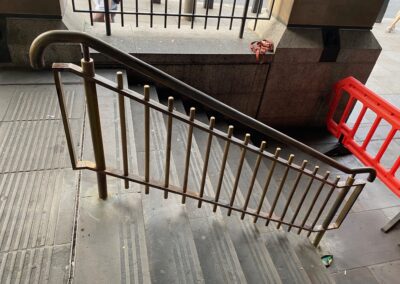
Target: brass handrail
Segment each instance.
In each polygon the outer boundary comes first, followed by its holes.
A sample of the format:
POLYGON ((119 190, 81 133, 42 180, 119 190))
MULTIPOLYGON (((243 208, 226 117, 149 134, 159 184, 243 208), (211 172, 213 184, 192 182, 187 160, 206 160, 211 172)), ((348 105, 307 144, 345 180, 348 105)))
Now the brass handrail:
POLYGON ((327 156, 308 146, 282 133, 247 115, 242 113, 199 90, 183 82, 153 66, 127 53, 125 53, 103 41, 99 39, 82 32, 70 31, 62 31, 56 30, 43 33, 36 38, 31 45, 29 53, 31 66, 38 69, 45 67, 44 58, 44 51, 49 45, 57 43, 71 43, 82 44, 85 49, 89 47, 98 51, 129 69, 134 70, 179 93, 184 96, 220 113, 227 117, 237 121, 242 124, 263 134, 271 137, 283 143, 293 146, 325 163, 345 173, 354 175, 358 174, 369 173, 368 181, 372 182, 376 177, 376 170, 370 167, 348 168, 327 156))
MULTIPOLYGON (((347 216, 366 183, 364 180, 355 180, 353 175, 347 177, 346 182, 340 181, 340 175, 333 181, 329 179, 331 173, 327 170, 324 176, 319 175, 317 165, 312 173, 306 167, 306 159, 300 166, 293 163, 294 155, 290 155, 288 161, 280 156, 281 148, 276 148, 275 155, 266 150, 266 141, 262 141, 259 148, 249 143, 250 134, 246 134, 243 141, 233 136, 233 126, 229 126, 227 133, 214 129, 215 119, 211 116, 209 125, 195 119, 195 108, 191 107, 190 116, 173 110, 173 97, 168 97, 168 106, 150 99, 150 88, 146 85, 143 89, 143 95, 124 87, 122 72, 116 72, 116 83, 94 73, 94 61, 89 58, 87 47, 80 67, 71 63, 53 63, 52 68, 72 166, 73 170, 91 170, 97 173, 99 198, 107 199, 107 175, 123 179, 127 189, 131 181, 145 186, 145 194, 149 194, 150 187, 164 191, 164 198, 168 198, 168 193, 182 196, 182 204, 187 198, 198 201, 198 208, 203 202, 213 205, 214 213, 218 207, 228 209, 228 216, 234 211, 241 214, 241 220, 247 215, 252 216, 254 224, 259 219, 266 220, 266 226, 272 222, 277 223, 277 229, 284 225, 289 232, 293 228, 298 228, 297 235, 306 230, 308 237, 315 232, 313 244, 317 246, 326 231, 338 228, 347 216), (68 72, 82 78, 84 82, 87 109, 92 139, 95 162, 78 160, 75 154, 73 138, 70 129, 69 116, 65 106, 65 94, 61 77, 61 72, 68 72), (121 133, 121 150, 124 163, 122 169, 114 169, 106 166, 101 132, 100 111, 98 104, 96 86, 99 85, 117 94, 119 103, 119 118, 121 133), (128 168, 128 148, 126 136, 125 97, 143 106, 144 112, 144 174, 131 174, 128 168), (160 115, 166 115, 168 119, 165 151, 164 178, 153 178, 150 169, 150 145, 152 139, 163 136, 163 131, 157 131, 156 137, 150 135, 150 110, 160 115), (171 141, 173 121, 186 125, 187 131, 184 173, 184 181, 182 185, 169 183, 171 157, 172 153, 171 141), (191 160, 191 143, 193 136, 193 128, 200 130, 208 137, 206 155, 203 166, 201 185, 197 192, 194 184, 188 185, 189 171, 191 160), (208 192, 204 195, 208 164, 213 136, 225 142, 223 154, 214 148, 214 157, 221 155, 222 164, 219 168, 218 185, 215 189, 208 187, 208 192), (225 185, 221 192, 226 166, 230 146, 240 147, 241 151, 239 162, 231 189, 225 185), (238 188, 246 152, 252 152, 257 155, 257 159, 245 199, 242 189, 238 188), (263 187, 257 182, 256 191, 252 193, 259 166, 262 159, 272 162, 263 187), (309 180, 302 193, 300 202, 292 202, 302 176, 309 180), (288 185, 287 178, 290 170, 298 176, 291 186, 291 192, 286 199, 283 188, 288 185), (278 188, 271 183, 273 176, 280 175, 275 169, 278 164, 285 169, 278 188), (296 209, 290 220, 285 217, 291 203, 296 209), (273 204, 266 211, 267 195, 273 195, 273 204), (279 214, 276 209, 283 206, 284 210, 279 214), (306 215, 299 214, 302 208, 306 210, 306 215), (307 197, 313 201, 306 206, 307 197), (319 219, 323 217, 323 224, 318 224, 319 219), (250 206, 248 202, 253 198, 250 206), (313 187, 318 190, 309 190, 313 187)), ((227 169, 227 176, 233 174, 227 169)))

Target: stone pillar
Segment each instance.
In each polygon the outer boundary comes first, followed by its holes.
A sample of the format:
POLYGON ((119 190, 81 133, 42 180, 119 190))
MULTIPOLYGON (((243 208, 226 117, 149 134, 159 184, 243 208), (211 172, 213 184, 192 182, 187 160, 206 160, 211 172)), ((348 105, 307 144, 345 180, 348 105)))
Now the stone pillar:
MULTIPOLYGON (((197 0, 184 0, 184 13, 191 14, 193 12, 193 8, 195 9, 194 12, 196 12, 196 8, 197 0)), ((193 18, 189 16, 187 17, 183 17, 187 20, 191 21, 192 19, 193 18)))
MULTIPOLYGON (((12 0, 2 0, 0 3, 0 10, 4 14, 3 23, 0 28, 5 36, 4 40, 1 44, 3 48, 8 50, 9 58, 8 63, 1 59, 2 63, 13 66, 29 66, 29 48, 35 37, 44 32, 51 30, 59 29, 63 30, 67 29, 62 20, 67 2, 67 0, 20 0, 16 1, 12 0)), ((53 61, 79 62, 80 58, 80 47, 76 45, 72 46, 71 45, 65 46, 58 45, 50 48, 46 53, 45 57, 49 63, 53 61)))
POLYGON ((17 0, 19 1, 11 0, 2 0, 0 3, 0 11, 4 14, 8 14, 16 16, 23 16, 27 17, 32 16, 38 17, 36 16, 61 17, 67 0, 34 0, 36 1, 28 0, 17 0))
POLYGON ((267 81, 257 117, 261 121, 276 127, 286 128, 295 127, 324 127, 330 101, 332 87, 337 81, 348 76, 353 76, 362 82, 366 82, 380 54, 381 47, 370 30, 374 23, 384 0, 372 0, 368 1, 360 0, 276 0, 273 15, 275 19, 260 25, 257 30, 261 37, 272 38, 276 47, 274 58, 271 64, 267 81), (271 31, 275 31, 281 25, 280 32, 271 37, 271 31))

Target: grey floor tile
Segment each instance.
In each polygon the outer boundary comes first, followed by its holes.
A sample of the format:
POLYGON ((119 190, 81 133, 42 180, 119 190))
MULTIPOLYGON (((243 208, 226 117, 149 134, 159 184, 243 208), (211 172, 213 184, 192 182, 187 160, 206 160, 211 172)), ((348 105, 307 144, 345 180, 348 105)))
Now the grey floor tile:
POLYGON ((391 262, 373 266, 369 267, 369 268, 372 272, 372 273, 378 281, 379 283, 386 284, 399 283, 400 269, 400 261, 393 261, 395 262, 391 262))
POLYGON ((382 211, 389 220, 394 218, 399 212, 400 214, 400 206, 393 206, 395 207, 391 207, 382 209, 382 211))
MULTIPOLYGON (((27 69, 7 69, 5 68, 0 71, 0 85, 5 85, 9 84, 14 85, 40 84, 48 84, 53 85, 54 81, 53 73, 49 71, 35 71, 27 69)), ((64 82, 73 83, 80 83, 81 81, 79 77, 70 73, 66 72, 63 75, 64 82)))
POLYGON ((337 284, 378 284, 377 280, 376 279, 373 274, 369 271, 369 269, 365 267, 360 268, 342 271, 332 274, 332 275, 337 284))
POLYGON ((330 231, 326 235, 325 243, 330 250, 334 255, 335 259, 331 269, 332 271, 350 269, 400 259, 400 251, 397 246, 400 239, 400 229, 394 229, 388 234, 383 233, 380 229, 388 220, 381 210, 372 210, 358 213, 352 213, 348 215, 347 219, 339 230, 330 231))
POLYGON ((394 206, 400 206, 400 199, 378 179, 372 183, 368 183, 359 197, 355 204, 353 208, 353 212, 359 212, 369 210, 381 209, 390 208, 394 206))

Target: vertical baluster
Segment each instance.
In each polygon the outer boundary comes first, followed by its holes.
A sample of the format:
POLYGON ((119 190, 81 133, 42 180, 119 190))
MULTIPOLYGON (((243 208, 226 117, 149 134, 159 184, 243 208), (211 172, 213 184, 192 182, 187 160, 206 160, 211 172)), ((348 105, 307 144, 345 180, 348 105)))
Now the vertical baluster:
POLYGON ((240 178, 244 160, 246 153, 247 149, 246 147, 248 144, 250 140, 250 134, 246 134, 245 137, 243 144, 245 147, 242 148, 241 156, 240 158, 238 167, 233 188, 230 200, 230 207, 227 214, 229 216, 231 215, 232 209, 235 199, 237 190, 239 183, 240 178))
MULTIPOLYGON (((172 128, 172 121, 173 117, 172 116, 174 99, 172 96, 168 97, 168 111, 167 132, 166 156, 165 165, 165 174, 164 187, 168 188, 169 186, 170 165, 171 148, 172 128)), ((168 191, 164 191, 164 198, 167 199, 168 197, 168 191)))
POLYGON ((288 232, 290 232, 292 227, 292 223, 293 225, 301 209, 306 197, 307 196, 312 185, 315 179, 315 177, 319 169, 319 166, 315 166, 312 176, 306 188, 305 192, 304 192, 300 201, 290 222, 290 224, 288 228, 288 232))
MULTIPOLYGON (((92 142, 97 171, 97 177, 99 197, 104 200, 107 199, 107 188, 106 175, 104 172, 106 169, 106 163, 105 159, 101 125, 100 118, 96 85, 97 84, 93 81, 86 78, 84 80, 85 93, 88 113, 90 127, 92 138, 92 142)), ((83 72, 86 76, 93 78, 95 75, 94 63, 90 56, 88 47, 86 45, 83 47, 84 55, 84 59, 81 60, 81 64, 83 72)))
POLYGON ((178 29, 180 29, 181 23, 182 7, 182 0, 179 0, 179 4, 178 19, 178 29))
POLYGON ((223 0, 220 0, 220 5, 218 17, 217 26, 217 30, 219 30, 220 23, 222 11, 223 4, 223 0))
POLYGON ((258 0, 258 4, 257 2, 256 4, 257 1, 253 2, 253 7, 252 11, 253 13, 256 12, 256 18, 254 24, 253 30, 255 30, 257 25, 258 20, 260 12, 261 12, 263 3, 263 0, 258 0), (256 11, 254 10, 257 9, 256 11), (256 6, 258 7, 255 7, 256 6))
POLYGON ((270 210, 268 218, 269 218, 266 222, 266 226, 268 226, 270 221, 269 219, 272 217, 278 201, 284 186, 287 178, 288 173, 290 168, 288 167, 292 164, 294 157, 294 156, 292 153, 289 157, 288 162, 287 161, 288 166, 286 168, 277 192, 275 198, 271 207, 270 210))
POLYGON ((105 19, 106 31, 106 35, 109 36, 111 35, 111 31, 110 16, 110 9, 109 5, 110 5, 109 1, 104 1, 104 9, 105 19))
POLYGON ((356 184, 355 188, 343 207, 335 222, 339 227, 344 220, 350 211, 358 197, 361 193, 364 187, 365 187, 365 183, 362 183, 357 185, 356 184))
POLYGON ((324 177, 324 179, 325 180, 320 182, 322 183, 321 184, 318 189, 316 193, 304 218, 297 233, 298 234, 300 234, 309 217, 320 194, 325 184, 325 181, 327 181, 330 175, 330 173, 331 172, 327 171, 324 177))
MULTIPOLYGON (((128 176, 128 164, 127 143, 127 139, 125 109, 125 99, 123 95, 119 94, 118 93, 119 111, 120 122, 121 140, 122 155, 123 161, 123 170, 124 176, 128 176)), ((121 90, 123 89, 123 73, 119 71, 118 73, 117 71, 117 79, 118 89, 121 90)), ((129 182, 128 180, 124 180, 125 189, 129 189, 129 182)))
POLYGON ((236 0, 234 0, 232 10, 230 24, 229 30, 233 29, 232 28, 234 14, 235 12, 236 0))
POLYGON ((124 27, 124 6, 123 2, 125 1, 120 1, 121 17, 121 26, 124 27))
POLYGON ((168 6, 168 0, 165 0, 165 8, 164 23, 164 28, 168 27, 167 26, 167 20, 168 6))
POLYGON ((191 25, 191 29, 193 29, 194 25, 195 15, 194 17, 196 8, 197 1, 195 0, 193 0, 193 5, 192 9, 191 13, 192 11, 191 25))
POLYGON ((65 102, 63 85, 61 81, 61 76, 60 72, 56 71, 55 73, 54 71, 54 77, 57 94, 63 124, 67 142, 68 150, 72 167, 72 169, 76 170, 76 156, 74 146, 73 138, 71 134, 71 129, 69 124, 67 111, 65 106, 65 102))
POLYGON ((153 0, 150 0, 150 27, 153 27, 153 12, 154 14, 153 7, 153 0))
MULTIPOLYGON (((209 160, 210 153, 212 142, 213 137, 213 133, 211 131, 208 136, 208 138, 205 156, 203 169, 201 183, 199 196, 202 198, 204 194, 205 183, 206 181, 207 171, 209 160)), ((212 131, 214 129, 215 123, 215 117, 211 117, 210 120, 209 125, 209 129, 212 131)), ((201 208, 202 202, 201 198, 198 202, 198 208, 201 208)))
MULTIPOLYGON (((231 141, 230 140, 233 134, 233 130, 234 128, 231 124, 228 128, 228 131, 227 136, 228 140, 226 141, 223 155, 221 167, 219 175, 218 185, 217 186, 215 198, 215 202, 218 202, 222 185, 224 175, 226 164, 227 159, 231 141)), ((214 204, 213 211, 214 212, 216 212, 217 208, 217 204, 214 204)))
MULTIPOLYGON (((149 102, 150 92, 150 88, 147 84, 144 87, 144 99, 146 103, 145 106, 144 118, 145 138, 145 181, 148 183, 150 179, 150 111, 149 106, 147 103, 149 102)), ((145 194, 149 194, 149 186, 145 184, 145 194)))
MULTIPOLYGON (((315 226, 323 212, 332 195, 341 177, 337 176, 333 186, 332 186, 327 195, 314 220, 311 225, 310 229, 313 230, 315 226)), ((312 232, 310 230, 307 234, 307 238, 308 237, 310 236, 312 232)))
POLYGON ((346 186, 342 189, 331 208, 322 224, 323 231, 317 233, 313 243, 314 246, 317 247, 320 241, 328 228, 329 225, 335 216, 345 198, 354 182, 354 178, 349 176, 346 182, 346 186))
MULTIPOLYGON (((88 0, 89 9, 90 21, 92 27, 93 25, 93 13, 91 0, 88 0)), ((73 5, 75 5, 74 2, 73 0, 73 5)), ((75 7, 73 9, 75 12, 75 7)))
MULTIPOLYGON (((190 160, 193 131, 193 124, 189 124, 188 134, 187 145, 185 163, 184 177, 183 186, 183 193, 187 193, 188 176, 190 164, 190 160)), ((190 122, 193 122, 195 117, 195 108, 191 106, 190 110, 190 114, 189 118, 190 122)), ((186 200, 186 196, 182 194, 182 203, 184 204, 186 200)))
POLYGON ((208 1, 211 1, 209 0, 203 0, 205 1, 204 4, 206 7, 205 6, 206 10, 206 14, 205 18, 204 29, 206 29, 207 25, 208 18, 209 12, 210 7, 208 6, 210 6, 208 1))
MULTIPOLYGON (((252 192, 257 175, 259 168, 261 162, 263 157, 262 154, 266 147, 266 142, 264 141, 263 140, 259 148, 260 154, 258 154, 257 159, 255 163, 251 180, 249 187, 244 204, 243 209, 241 210, 246 211, 252 192)), ((243 220, 245 216, 245 212, 242 212, 241 217, 242 221, 243 220)))
MULTIPOLYGON (((301 167, 301 170, 298 174, 296 178, 295 182, 289 195, 286 202, 284 209, 280 218, 280 221, 283 221, 284 219, 291 202, 292 199, 297 188, 301 178, 303 174, 303 172, 308 162, 307 160, 304 160, 301 167)), ((278 223, 277 228, 278 229, 280 228, 282 223, 278 223)))
POLYGON ((245 4, 244 5, 243 13, 242 17, 240 30, 239 34, 239 38, 243 38, 244 30, 247 18, 248 9, 250 0, 246 0, 245 4))
POLYGON ((276 148, 275 155, 274 153, 274 158, 272 162, 271 169, 268 175, 268 177, 265 183, 258 207, 256 212, 256 216, 254 218, 253 222, 256 223, 257 221, 263 205, 265 197, 269 188, 270 183, 276 166, 276 163, 278 159, 281 149, 282 148, 276 148))
POLYGON ((135 0, 135 9, 136 27, 138 27, 139 19, 139 14, 138 7, 139 9, 138 4, 138 0, 135 0))

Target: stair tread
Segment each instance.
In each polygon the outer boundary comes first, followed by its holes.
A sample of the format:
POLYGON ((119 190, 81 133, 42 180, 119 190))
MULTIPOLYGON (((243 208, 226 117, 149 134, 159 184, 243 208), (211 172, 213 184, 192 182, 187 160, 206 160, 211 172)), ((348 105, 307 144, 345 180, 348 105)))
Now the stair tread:
MULTIPOLYGON (((279 255, 275 255, 275 259, 271 256, 266 246, 266 241, 270 236, 279 232, 268 227, 253 224, 249 219, 242 221, 235 213, 231 217, 226 216, 226 210, 222 210, 224 219, 231 238, 234 244, 243 270, 249 283, 282 283, 281 277, 275 266, 275 262, 279 255)), ((221 161, 222 151, 217 142, 213 147, 216 152, 212 152, 209 163, 209 173, 218 173, 219 167, 218 161, 221 161), (213 160, 213 156, 216 156, 219 151, 219 157, 213 160)), ((196 144, 199 145, 200 153, 204 153, 207 141, 207 136, 199 130, 194 132, 196 144)), ((231 188, 234 178, 231 167, 228 164, 225 170, 225 176, 224 180, 231 188)), ((300 283, 309 283, 310 281, 306 273, 295 271, 292 278, 297 280, 302 279, 300 283)), ((198 112, 196 118, 206 124, 208 119, 204 113, 198 112)), ((285 250, 291 252, 293 258, 296 258, 295 253, 288 248, 285 250)), ((184 112, 183 106, 178 111, 184 112)), ((226 197, 222 192, 221 198, 226 197)), ((241 195, 240 190, 237 195, 241 195)))
MULTIPOLYGON (((212 213, 212 206, 204 204, 202 209, 198 209, 196 201, 188 199, 185 205, 181 205, 181 196, 170 194, 168 199, 164 200, 162 191, 150 188, 150 195, 144 195, 144 186, 134 185, 133 193, 137 204, 128 224, 139 225, 135 238, 130 237, 131 247, 144 244, 143 250, 136 250, 138 261, 145 266, 142 281, 163 282, 171 282, 177 279, 186 282, 200 282, 223 283, 229 282, 250 283, 284 283, 292 281, 307 283, 323 279, 323 274, 313 278, 308 276, 290 243, 280 232, 263 224, 253 224, 248 216, 243 223, 236 214, 230 217, 226 217, 226 209, 218 210, 217 214, 212 213), (275 241, 287 246, 272 250, 269 244, 275 241), (141 210, 140 215, 136 210, 141 210)), ((165 141, 166 135, 165 116, 151 109, 151 148, 150 161, 152 177, 162 181, 164 177, 165 141)), ((135 153, 131 158, 137 160, 131 169, 143 176, 143 167, 137 166, 143 164, 144 158, 143 119, 144 111, 142 105, 132 102, 130 106, 132 115, 130 130, 135 153)), ((187 136, 187 125, 177 125, 174 119, 173 144, 170 179, 171 184, 182 184, 184 159, 187 136)), ((195 129, 193 139, 189 177, 189 187, 197 191, 199 187, 199 180, 202 168, 205 138, 201 139, 195 129)), ((217 142, 210 162, 206 191, 211 197, 217 174, 222 152, 222 146, 217 142)), ((232 187, 234 172, 233 166, 227 165, 224 187, 232 187)), ((110 191, 121 192, 122 183, 117 180, 115 186, 111 181, 110 191)), ((104 119, 112 122, 103 122, 118 125, 118 117, 105 117, 104 119)), ((118 153, 111 161, 120 168, 121 159, 118 153)), ((182 104, 178 101, 175 102, 176 111, 184 112, 182 104)), ((151 99, 158 100, 156 90, 151 86, 151 99)), ((251 168, 246 160, 245 170, 248 179, 251 168)), ((221 198, 229 200, 228 194, 224 189, 221 198)), ((143 94, 142 87, 130 87, 136 91, 143 94)), ((116 102, 110 102, 108 107, 116 109, 116 102)), ((117 200, 114 202, 124 202, 123 199, 117 200)), ((199 113, 198 118, 205 114, 199 113)))
MULTIPOLYGON (((224 221, 220 212, 212 213, 212 206, 204 204, 201 209, 197 208, 197 203, 192 200, 187 200, 186 203, 187 212, 194 234, 196 245, 197 246, 204 275, 206 282, 213 283, 217 283, 236 282, 245 283, 246 279, 243 273, 234 247, 226 228, 224 221)), ((172 153, 177 171, 183 176, 184 168, 185 151, 187 142, 187 135, 188 127, 174 120, 172 132, 172 153)), ((188 188, 197 190, 200 186, 200 179, 202 170, 201 155, 197 147, 195 139, 193 139, 192 146, 189 173, 188 188)), ((174 103, 175 111, 184 112, 182 103, 179 100, 174 103)), ((207 180, 206 188, 206 192, 212 190, 207 180)))
MULTIPOLYGON (((150 194, 145 196, 143 186, 142 193, 143 212, 145 221, 150 267, 151 281, 163 283, 169 283, 174 282, 178 279, 184 282, 204 282, 204 276, 202 272, 194 239, 185 207, 181 205, 179 196, 172 195, 165 201, 163 197, 163 192, 157 189, 150 188, 150 194)), ((151 131, 150 140, 152 145, 150 159, 150 170, 152 178, 157 179, 162 179, 164 175, 163 170, 165 152, 164 143, 165 129, 161 113, 150 110, 151 131)), ((138 165, 143 163, 144 152, 139 151, 143 148, 142 141, 143 139, 143 105, 132 103, 132 118, 135 134, 135 141, 138 146, 138 165)), ((171 162, 171 183, 176 183, 178 179, 178 175, 171 162)), ((151 99, 157 100, 157 96, 153 87, 151 89, 151 99)), ((142 87, 132 87, 130 88, 141 93, 142 87)), ((139 174, 144 175, 143 167, 139 167, 139 174)))
MULTIPOLYGON (((314 283, 330 283, 330 278, 326 269, 320 265, 317 268, 317 264, 320 264, 320 259, 314 248, 308 239, 292 234, 282 234, 281 231, 275 230, 273 224, 264 234, 260 234, 260 230, 252 224, 247 223, 248 228, 250 235, 252 246, 255 247, 254 243, 258 241, 261 245, 258 246, 256 250, 250 248, 248 243, 245 249, 247 253, 252 252, 252 265, 241 264, 248 273, 246 275, 249 279, 258 281, 249 281, 252 283, 257 283, 263 281, 256 276, 259 271, 254 271, 254 259, 257 259, 257 254, 263 254, 263 246, 265 251, 265 240, 260 242, 259 239, 268 238, 270 234, 278 234, 279 238, 283 238, 287 235, 289 237, 291 235, 293 240, 298 240, 296 251, 291 248, 292 244, 287 242, 282 242, 288 244, 287 252, 289 252, 296 261, 295 264, 301 270, 303 270, 302 261, 298 262, 300 258, 306 257, 304 264, 307 275, 310 279, 307 278, 303 281, 310 281, 314 283), (302 253, 300 256, 298 252, 303 252, 299 245, 301 243, 308 246, 306 247, 311 251, 305 250, 306 254, 302 253), (315 277, 314 273, 318 274, 315 277)), ((236 244, 235 238, 243 238, 243 232, 239 229, 237 229, 239 222, 244 222, 235 216, 226 218, 228 228, 232 228, 236 229, 235 232, 232 232, 231 236, 236 244)), ((242 171, 243 184, 239 183, 239 189, 238 194, 240 197, 240 186, 248 184, 251 176, 251 168, 248 162, 249 159, 245 159, 242 171)), ((240 151, 233 151, 235 154, 228 157, 228 162, 227 171, 231 171, 231 165, 240 160, 239 159, 240 151)), ((227 129, 228 125, 224 122, 216 123, 216 128, 222 131, 227 129)), ((198 113, 197 118, 204 123, 207 123, 208 119, 204 113, 198 113)), ((244 249, 243 240, 237 241, 237 250, 244 249)), ((204 146, 206 141, 200 134, 196 138, 197 142, 203 141, 204 146)), ((298 277, 305 277, 304 273, 298 274, 294 273, 293 279, 298 279, 298 277)), ((256 180, 253 193, 257 192, 256 188, 260 186, 257 179, 256 180)), ((250 159, 253 165, 255 161, 255 155, 253 155, 253 159, 250 159)), ((239 138, 242 133, 238 133, 239 138)), ((291 213, 289 207, 288 214, 291 213)), ((246 259, 244 254, 242 259, 246 259)), ((274 260, 278 256, 274 255, 274 260)), ((285 201, 287 200, 282 196, 285 201)), ((240 257, 242 255, 238 253, 240 257)))

